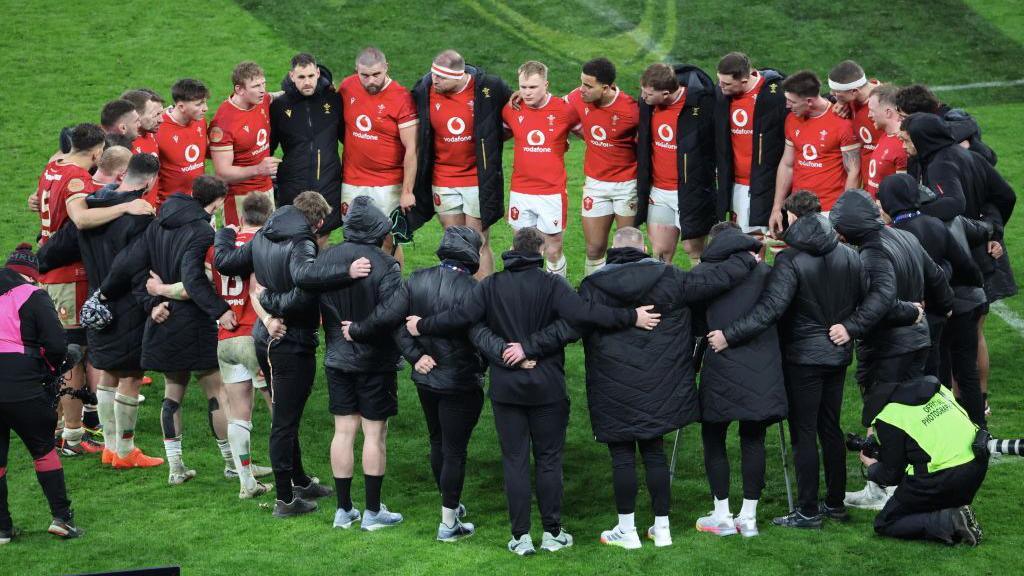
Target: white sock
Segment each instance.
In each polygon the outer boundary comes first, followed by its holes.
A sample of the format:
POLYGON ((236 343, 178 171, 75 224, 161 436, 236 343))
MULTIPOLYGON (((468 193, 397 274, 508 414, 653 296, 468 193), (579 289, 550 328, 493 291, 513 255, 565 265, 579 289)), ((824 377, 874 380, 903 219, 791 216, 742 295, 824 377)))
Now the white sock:
POLYGON ((65 427, 62 433, 62 439, 65 440, 68 445, 72 446, 80 444, 84 435, 84 427, 70 428, 65 427))
POLYGON ((227 439, 222 440, 218 439, 216 441, 225 463, 226 468, 237 470, 234 460, 229 440, 227 439))
POLYGON ((655 516, 654 527, 657 529, 669 529, 669 516, 655 516))
POLYGON ((606 263, 606 257, 602 257, 598 259, 593 259, 587 258, 585 261, 585 275, 588 276, 604 267, 606 263))
POLYGON ((635 531, 635 513, 630 513, 628 514, 618 514, 618 527, 621 532, 626 533, 635 531))
POLYGON ((164 446, 168 464, 172 473, 185 473, 185 468, 182 457, 182 438, 180 435, 174 438, 164 439, 164 446))
POLYGON ((252 425, 251 421, 229 420, 227 431, 232 460, 235 468, 238 472, 241 485, 252 492, 256 486, 256 481, 251 470, 250 443, 252 425))
POLYGON ((720 519, 732 517, 729 507, 729 502, 728 498, 720 500, 716 498, 714 500, 714 510, 713 514, 715 517, 720 519))
POLYGON ((445 526, 450 527, 454 527, 457 519, 457 509, 453 509, 442 507, 441 513, 442 517, 442 522, 445 526))
POLYGON ((139 399, 118 393, 115 397, 114 411, 116 420, 114 431, 116 440, 115 446, 119 457, 124 458, 135 449, 134 436, 134 428, 137 423, 139 399))
POLYGON ((739 516, 742 518, 750 518, 752 519, 756 518, 756 511, 758 500, 743 499, 743 504, 739 516))
POLYGON ((545 265, 548 272, 564 277, 566 277, 567 271, 567 265, 564 253, 559 258, 559 260, 553 263, 548 260, 545 260, 545 265))
POLYGON ((115 403, 116 389, 97 385, 97 411, 100 422, 103 427, 106 447, 112 450, 116 448, 116 420, 115 403))

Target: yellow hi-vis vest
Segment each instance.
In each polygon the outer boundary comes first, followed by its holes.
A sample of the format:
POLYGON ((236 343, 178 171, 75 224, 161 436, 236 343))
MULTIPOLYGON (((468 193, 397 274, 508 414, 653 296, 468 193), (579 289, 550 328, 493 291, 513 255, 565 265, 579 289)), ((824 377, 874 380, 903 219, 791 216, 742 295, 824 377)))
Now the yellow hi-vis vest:
MULTIPOLYGON (((929 474, 970 462, 975 458, 971 447, 978 428, 945 389, 940 386, 939 391, 925 404, 916 406, 906 405, 893 402, 888 403, 876 417, 873 424, 879 420, 901 429, 916 442, 931 457, 926 467, 929 474)), ((912 476, 915 472, 913 464, 908 466, 905 473, 912 476)))

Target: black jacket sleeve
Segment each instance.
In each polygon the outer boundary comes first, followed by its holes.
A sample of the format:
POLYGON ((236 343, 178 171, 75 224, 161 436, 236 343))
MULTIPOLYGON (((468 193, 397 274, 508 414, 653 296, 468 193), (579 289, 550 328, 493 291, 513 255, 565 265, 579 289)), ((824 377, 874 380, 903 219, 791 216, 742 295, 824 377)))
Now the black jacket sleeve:
POLYGON ((777 323, 788 308, 796 294, 799 284, 797 273, 791 255, 784 251, 777 257, 766 282, 765 288, 758 301, 748 313, 723 330, 723 334, 730 346, 739 345, 753 338, 777 323))
POLYGON ((591 326, 611 330, 626 328, 636 322, 637 315, 635 310, 630 308, 612 308, 596 302, 583 300, 569 285, 563 278, 551 275, 553 306, 560 318, 564 319, 573 325, 582 327, 591 326))
POLYGON ((530 335, 522 345, 527 358, 534 359, 545 357, 564 349, 566 345, 579 339, 581 335, 565 320, 559 319, 540 330, 530 335))
MULTIPOLYGON (((138 272, 150 269, 150 256, 145 236, 136 239, 117 255, 112 263, 111 268, 100 287, 101 293, 109 299, 116 299, 128 293, 132 288, 132 280, 138 272)), ((149 228, 145 234, 149 235, 149 228)))
POLYGON ((958 167, 951 162, 939 160, 932 163, 927 169, 928 180, 930 188, 941 194, 937 199, 923 206, 922 211, 944 221, 948 221, 965 212, 966 208, 966 200, 961 181, 962 176, 958 167))
POLYGON ((180 276, 190 300, 206 313, 213 319, 218 319, 221 315, 230 310, 230 305, 215 292, 209 279, 206 274, 205 265, 206 254, 213 243, 214 235, 213 231, 203 223, 200 233, 194 235, 187 246, 180 265, 180 276))
POLYGON ((399 274, 400 285, 391 292, 391 296, 379 303, 369 315, 361 321, 352 323, 349 327, 349 335, 356 341, 363 341, 393 330, 402 324, 409 312, 409 289, 407 283, 402 282, 399 274))
MULTIPOLYGON (((482 322, 479 322, 470 328, 469 335, 470 340, 488 362, 498 365, 503 365, 504 363, 502 356, 507 343, 502 338, 492 331, 482 322)), ((403 329, 402 330, 408 337, 408 332, 403 329)))
POLYGON ((214 243, 215 250, 214 255, 214 266, 218 272, 224 275, 247 277, 253 272, 253 264, 251 246, 249 242, 240 247, 235 247, 236 231, 230 228, 221 228, 216 232, 214 243))
POLYGON ((713 298, 729 290, 746 278, 749 272, 757 263, 756 259, 749 253, 737 253, 720 263, 700 263, 689 272, 681 272, 682 279, 681 286, 684 302, 694 303, 713 298))
POLYGON ((483 321, 486 316, 486 307, 487 303, 486 290, 490 279, 486 279, 474 287, 473 291, 468 295, 461 306, 420 320, 417 328, 420 333, 426 335, 453 335, 473 324, 483 321))
POLYGON ((351 284, 353 280, 349 275, 349 268, 352 262, 333 258, 333 254, 326 252, 317 257, 315 247, 311 240, 303 240, 296 244, 292 252, 290 265, 292 281, 299 288, 315 292, 321 292, 341 289, 351 284))
MULTIPOLYGON (((946 249, 943 256, 946 261, 950 263, 952 271, 950 285, 983 287, 984 278, 980 269, 971 257, 968 251, 956 241, 952 234, 947 231, 946 249)), ((972 233, 968 231, 965 223, 964 229, 969 243, 972 233)))
POLYGON ((40 273, 45 273, 51 270, 80 261, 82 257, 78 241, 78 229, 69 217, 60 228, 37 252, 40 273))
POLYGON ((276 292, 266 289, 260 294, 260 302, 264 309, 273 315, 282 317, 289 316, 293 313, 305 313, 317 298, 315 294, 302 288, 295 282, 296 274, 303 263, 316 258, 316 246, 312 240, 302 240, 295 243, 292 248, 289 260, 289 274, 293 281, 293 287, 285 292, 276 292))
POLYGON ((902 480, 908 463, 906 445, 909 438, 904 431, 883 421, 876 420, 874 427, 879 443, 878 461, 867 469, 867 479, 883 486, 895 486, 902 480))
POLYGON ((992 238, 993 228, 991 224, 983 221, 965 217, 960 215, 960 220, 963 226, 964 232, 970 249, 983 246, 992 238))
POLYGON ((945 315, 952 310, 954 295, 947 278, 943 271, 922 248, 922 254, 924 267, 925 291, 925 305, 929 312, 941 315, 945 315))
POLYGON ((47 364, 54 372, 59 369, 64 360, 67 350, 65 331, 58 316, 53 302, 43 290, 35 290, 28 298, 19 310, 19 316, 22 326, 33 326, 35 333, 35 338, 40 344, 40 352, 44 357, 47 364))
POLYGON ((846 329, 851 338, 857 339, 862 337, 884 318, 894 303, 897 289, 895 272, 891 262, 880 250, 872 247, 866 247, 861 250, 861 255, 863 267, 867 274, 869 283, 868 289, 863 299, 851 315, 845 319, 841 323, 846 329))

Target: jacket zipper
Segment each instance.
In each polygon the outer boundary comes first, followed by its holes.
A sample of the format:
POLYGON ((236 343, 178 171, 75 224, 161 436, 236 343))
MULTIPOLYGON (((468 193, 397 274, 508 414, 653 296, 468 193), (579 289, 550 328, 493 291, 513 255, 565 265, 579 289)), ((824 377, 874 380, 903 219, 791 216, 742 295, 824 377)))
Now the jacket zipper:
MULTIPOLYGON (((315 141, 312 123, 311 112, 308 97, 304 103, 305 105, 308 130, 310 141, 310 153, 315 149, 315 141)), ((317 181, 311 183, 311 186, 316 187, 320 176, 317 173, 317 181)), ((317 171, 319 173, 319 167, 317 171)))
POLYGON ((321 152, 318 148, 317 151, 317 162, 316 179, 318 183, 320 179, 321 159, 321 152))
POLYGON ((759 136, 758 143, 758 165, 762 165, 763 142, 763 132, 759 132, 758 135, 759 136))
POLYGON ((486 145, 485 139, 480 140, 482 156, 483 164, 483 168, 486 172, 487 168, 487 164, 486 145))
POLYGON ((687 174, 688 154, 684 152, 683 161, 683 183, 686 184, 687 182, 687 174))

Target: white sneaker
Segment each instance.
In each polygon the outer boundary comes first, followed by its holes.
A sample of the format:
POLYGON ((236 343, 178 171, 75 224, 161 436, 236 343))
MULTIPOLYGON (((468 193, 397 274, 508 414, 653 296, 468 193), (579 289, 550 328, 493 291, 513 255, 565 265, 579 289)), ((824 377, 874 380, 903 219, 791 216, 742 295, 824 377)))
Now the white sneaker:
POLYGON ((180 485, 196 477, 196 470, 186 469, 179 471, 172 471, 169 473, 168 482, 169 485, 180 485))
POLYGON ((607 545, 620 547, 629 550, 642 548, 642 544, 636 529, 626 532, 622 531, 620 527, 616 526, 611 530, 601 532, 600 542, 607 545))
POLYGON ((546 531, 543 534, 541 549, 551 552, 553 552, 573 546, 573 537, 563 529, 559 533, 557 537, 546 531))
POLYGON ((247 490, 244 486, 240 486, 239 499, 251 499, 256 498, 269 492, 271 488, 268 484, 256 481, 255 488, 251 491, 247 490))
POLYGON ((536 553, 531 536, 527 533, 517 539, 513 537, 508 543, 507 546, 508 550, 520 556, 525 556, 532 555, 536 553))
POLYGON ((714 534, 720 536, 727 536, 736 534, 737 530, 735 522, 731 516, 720 517, 710 512, 709 515, 698 518, 695 526, 698 531, 714 534))
POLYGON ((881 510, 884 506, 888 499, 888 493, 877 484, 869 481, 866 485, 864 489, 856 492, 847 492, 844 500, 844 504, 849 507, 873 510, 881 510))
POLYGON ((757 528, 756 518, 750 517, 741 517, 737 516, 735 519, 735 529, 744 537, 754 537, 759 535, 758 526, 757 528))
POLYGON ((647 537, 654 541, 656 547, 664 547, 672 545, 672 539, 670 531, 668 527, 663 528, 659 528, 655 526, 651 526, 647 532, 647 537))
POLYGON ((361 515, 358 509, 354 505, 352 509, 347 511, 340 508, 336 509, 333 523, 333 527, 336 528, 348 529, 357 521, 361 521, 361 515))

